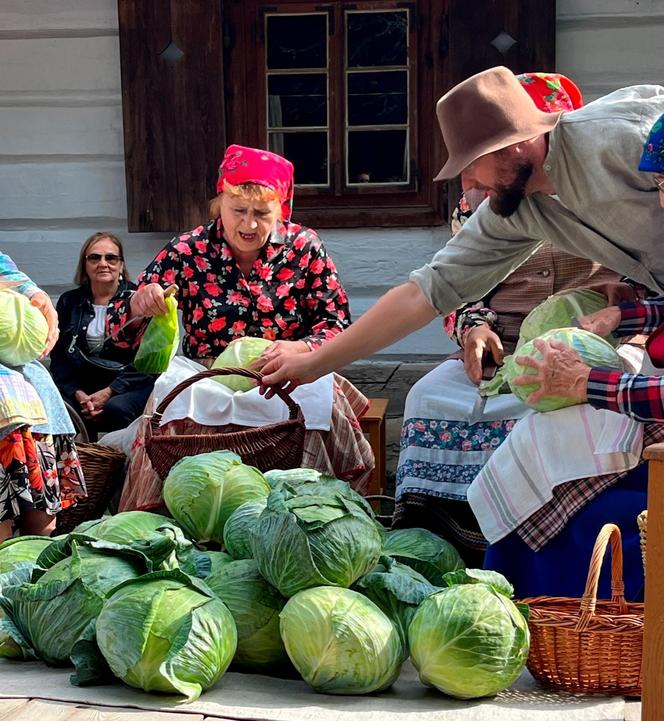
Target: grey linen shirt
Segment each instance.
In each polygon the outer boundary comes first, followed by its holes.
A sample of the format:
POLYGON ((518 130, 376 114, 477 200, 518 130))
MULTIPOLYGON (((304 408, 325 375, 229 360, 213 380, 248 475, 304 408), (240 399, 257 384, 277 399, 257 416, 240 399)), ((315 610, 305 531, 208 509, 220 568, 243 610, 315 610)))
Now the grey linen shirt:
POLYGON ((454 237, 426 265, 410 274, 410 279, 419 286, 429 303, 443 314, 484 296, 536 251, 545 240, 570 254, 594 260, 664 295, 664 212, 661 208, 653 174, 638 171, 643 145, 653 124, 664 112, 664 86, 640 85, 621 89, 597 100, 578 110, 566 113, 549 135, 549 148, 543 167, 557 193, 557 199, 541 192, 527 196, 512 217, 503 218, 492 212, 486 199, 454 237))

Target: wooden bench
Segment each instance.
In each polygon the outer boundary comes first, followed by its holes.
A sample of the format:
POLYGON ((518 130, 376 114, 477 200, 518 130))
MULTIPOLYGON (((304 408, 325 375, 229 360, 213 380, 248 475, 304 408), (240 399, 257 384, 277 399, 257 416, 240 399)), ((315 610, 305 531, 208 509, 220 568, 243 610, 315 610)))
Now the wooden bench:
POLYGON ((368 435, 368 439, 375 457, 375 466, 370 481, 368 495, 379 495, 383 493, 385 481, 386 451, 385 432, 385 423, 386 411, 389 400, 382 398, 369 399, 370 403, 369 409, 359 422, 363 432, 368 435))

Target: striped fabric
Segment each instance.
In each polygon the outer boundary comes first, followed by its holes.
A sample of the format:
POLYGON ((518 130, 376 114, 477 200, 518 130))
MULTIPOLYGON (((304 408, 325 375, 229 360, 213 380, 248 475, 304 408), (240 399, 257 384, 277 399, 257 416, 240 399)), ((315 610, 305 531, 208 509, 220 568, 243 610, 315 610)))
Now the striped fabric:
MULTIPOLYGON (((614 485, 627 476, 631 471, 626 471, 579 479, 556 486, 553 490, 553 497, 549 502, 533 514, 516 529, 521 539, 536 552, 561 531, 572 516, 606 489, 614 485)), ((654 443, 664 442, 664 424, 656 423, 644 424, 643 441, 644 447, 654 443)), ((641 460, 638 465, 645 462, 641 460)))
POLYGON ((595 409, 586 404, 545 413, 532 413, 518 421, 505 441, 494 453, 468 489, 468 500, 486 538, 493 544, 516 529, 552 499, 554 487, 571 480, 621 473, 635 467, 640 459, 643 436, 643 425, 625 416, 595 409))

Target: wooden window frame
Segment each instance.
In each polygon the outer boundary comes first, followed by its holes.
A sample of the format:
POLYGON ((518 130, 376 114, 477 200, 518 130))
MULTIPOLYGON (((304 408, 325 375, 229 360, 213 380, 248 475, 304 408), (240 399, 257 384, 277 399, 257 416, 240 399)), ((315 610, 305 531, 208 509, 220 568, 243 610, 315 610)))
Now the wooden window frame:
POLYGON ((318 0, 225 0, 224 50, 227 142, 267 148, 267 119, 266 115, 267 77, 265 66, 265 13, 328 12, 329 83, 328 101, 330 189, 297 186, 295 199, 297 220, 315 228, 438 226, 444 219, 443 185, 432 181, 440 166, 440 134, 436 123, 434 108, 444 86, 443 59, 444 3, 439 0, 374 0, 350 2, 322 2, 318 0), (345 184, 344 149, 346 128, 345 87, 347 75, 345 65, 345 11, 390 10, 409 10, 409 45, 418 49, 409 59, 408 93, 409 109, 410 183, 401 185, 345 184))

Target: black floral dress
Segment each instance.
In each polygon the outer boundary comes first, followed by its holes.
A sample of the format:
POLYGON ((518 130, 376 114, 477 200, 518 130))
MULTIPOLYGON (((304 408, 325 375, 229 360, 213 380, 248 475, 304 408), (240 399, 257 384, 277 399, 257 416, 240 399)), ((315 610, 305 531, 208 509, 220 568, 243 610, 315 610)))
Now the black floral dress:
MULTIPOLYGON (((217 356, 233 339, 245 336, 261 337, 272 340, 303 340, 313 349, 340 332, 350 323, 349 304, 335 266, 315 232, 297 224, 279 222, 254 263, 248 276, 243 274, 222 234, 218 220, 171 239, 137 280, 138 287, 155 282, 165 288, 173 284, 179 287, 178 300, 184 327, 183 354, 193 359, 217 356)), ((108 315, 108 331, 120 346, 136 345, 141 337, 134 327, 126 336, 121 329, 128 317, 128 302, 131 294, 125 293, 117 299, 108 315)))

